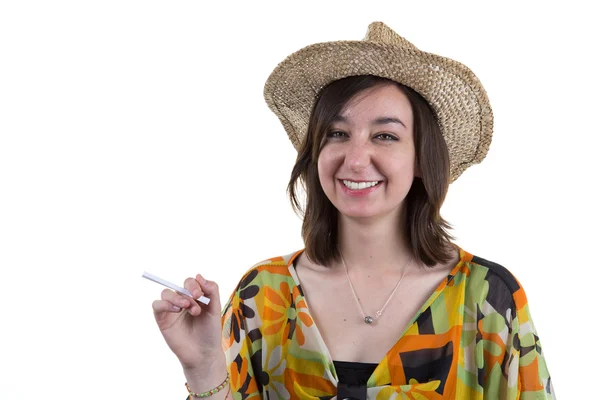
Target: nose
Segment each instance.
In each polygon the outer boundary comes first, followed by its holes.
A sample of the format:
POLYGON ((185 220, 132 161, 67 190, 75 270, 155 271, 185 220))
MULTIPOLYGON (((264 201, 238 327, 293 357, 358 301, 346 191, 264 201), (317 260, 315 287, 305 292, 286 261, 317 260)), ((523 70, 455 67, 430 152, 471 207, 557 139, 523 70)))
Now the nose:
POLYGON ((368 144, 361 142, 356 141, 354 142, 350 141, 346 148, 345 159, 345 163, 351 170, 356 172, 360 171, 364 169, 369 165, 371 161, 371 157, 370 150, 368 144))

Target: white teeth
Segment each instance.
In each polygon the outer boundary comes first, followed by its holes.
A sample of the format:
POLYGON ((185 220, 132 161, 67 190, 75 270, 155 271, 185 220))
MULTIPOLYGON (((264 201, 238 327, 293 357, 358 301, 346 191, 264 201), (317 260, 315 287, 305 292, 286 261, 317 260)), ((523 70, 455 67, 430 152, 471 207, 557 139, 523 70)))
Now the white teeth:
POLYGON ((367 188, 372 187, 378 184, 379 182, 380 181, 364 182, 360 182, 360 183, 347 180, 343 180, 344 185, 350 189, 354 190, 358 190, 367 188))

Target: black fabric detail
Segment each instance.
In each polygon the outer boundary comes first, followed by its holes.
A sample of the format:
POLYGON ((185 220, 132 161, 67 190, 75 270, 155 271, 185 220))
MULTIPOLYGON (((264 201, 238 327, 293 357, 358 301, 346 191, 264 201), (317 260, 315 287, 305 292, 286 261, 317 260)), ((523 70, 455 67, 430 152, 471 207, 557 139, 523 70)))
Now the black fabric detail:
POLYGON ((253 318, 255 315, 255 313, 253 309, 249 307, 242 303, 240 303, 240 308, 239 308, 243 317, 248 318, 253 318))
POLYGON ((270 378, 267 372, 263 371, 260 374, 260 382, 263 387, 268 385, 270 380, 270 378))
MULTIPOLYGON (((300 257, 297 257, 293 260, 292 265, 295 271, 297 271, 297 262, 299 258, 300 257)), ((299 282, 297 285, 297 286, 299 290, 301 296, 303 297, 305 296, 303 291, 302 286, 299 282)))
MULTIPOLYGON (((485 372, 483 368, 478 368, 477 373, 478 384, 480 387, 484 387, 485 381, 485 372)), ((480 329, 477 329, 475 339, 475 348, 479 348, 478 347, 479 342, 484 339, 483 338, 482 333, 480 329)), ((483 318, 484 317, 479 306, 479 304, 477 304, 477 325, 483 318)))
POLYGON ((535 349, 535 345, 531 346, 525 346, 521 348, 521 357, 523 357, 527 355, 527 354, 535 349))
POLYGON ((435 333, 431 311, 432 310, 428 307, 416 320, 417 325, 419 334, 435 334, 435 333))
POLYGON ((445 386, 452 363, 453 355, 453 343, 449 342, 440 348, 429 348, 399 353, 404 369, 406 380, 414 379, 421 383, 428 382, 434 380, 439 380, 440 384, 436 390, 436 392, 443 396, 445 386))
POLYGON ((240 332, 241 328, 238 321, 238 318, 234 315, 232 318, 232 322, 231 327, 236 343, 239 343, 240 341, 240 332))
MULTIPOLYGON (((252 380, 252 375, 248 374, 244 382, 240 386, 237 393, 240 393, 242 396, 242 400, 248 397, 246 393, 250 384, 252 380)), ((241 371, 243 361, 239 353, 234 360, 234 368, 236 368, 238 372, 241 371)), ((256 367, 257 362, 260 366, 260 361, 256 360, 255 355, 251 357, 252 368, 256 367)), ((263 370, 259 367, 261 372, 263 370)), ((259 355, 259 360, 260 360, 260 353, 259 355)), ((258 385, 260 386, 260 381, 258 385)), ((261 389, 262 392, 262 386, 261 389)))
POLYGON ((511 318, 516 317, 516 305, 514 301, 513 295, 520 287, 517 281, 511 273, 504 267, 496 263, 474 256, 473 262, 488 268, 488 271, 485 278, 489 284, 489 288, 486 300, 504 319, 508 328, 512 330, 512 324, 507 318, 509 309, 511 318))
POLYGON ((477 372, 478 384, 481 388, 485 387, 485 372, 484 368, 478 368, 477 372))
POLYGON ((258 271, 255 269, 253 269, 241 280, 238 286, 238 288, 244 288, 248 286, 256 277, 258 275, 258 271))
POLYGON ((521 352, 521 344, 518 335, 514 335, 513 340, 513 345, 514 349, 518 352, 521 352))
POLYGON ((507 379, 508 379, 509 361, 513 359, 513 356, 510 351, 505 351, 503 359, 501 365, 501 369, 503 376, 507 379))
POLYGON ((264 385, 269 382, 269 375, 263 371, 262 364, 262 350, 261 348, 250 357, 250 362, 252 370, 254 376, 258 378, 256 380, 259 393, 262 393, 264 385))
POLYGON ((371 375, 372 375, 378 364, 353 362, 334 361, 334 364, 338 378, 338 388, 337 397, 339 400, 348 399, 355 399, 362 400, 366 399, 367 393, 367 389, 366 385, 371 375))
POLYGON ((253 286, 248 286, 241 290, 239 294, 240 299, 246 300, 255 297, 258 293, 260 288, 256 285, 251 285, 253 286))
POLYGON ((339 382, 337 390, 337 398, 340 400, 366 400, 367 396, 367 390, 366 385, 349 385, 339 382))
POLYGON ((262 334, 259 328, 256 328, 249 332, 248 333, 248 337, 250 338, 251 342, 254 342, 258 340, 262 339, 262 334))
POLYGON ((515 278, 506 268, 501 265, 491 261, 482 258, 477 256, 473 256, 472 262, 486 267, 495 274, 499 276, 504 282, 508 288, 510 290, 511 294, 515 292, 521 287, 515 278))
POLYGON ((301 296, 303 297, 305 296, 303 291, 302 286, 303 285, 299 284, 297 286, 301 296))
POLYGON ((504 319, 506 324, 509 329, 512 329, 512 324, 507 318, 507 311, 510 310, 510 315, 513 319, 516 315, 516 305, 513 296, 513 294, 501 278, 490 270, 489 269, 485 279, 489 282, 489 287, 486 300, 504 319))
POLYGON ((378 364, 368 363, 353 362, 337 361, 333 361, 339 382, 350 384, 366 384, 371 375, 372 375, 378 364))

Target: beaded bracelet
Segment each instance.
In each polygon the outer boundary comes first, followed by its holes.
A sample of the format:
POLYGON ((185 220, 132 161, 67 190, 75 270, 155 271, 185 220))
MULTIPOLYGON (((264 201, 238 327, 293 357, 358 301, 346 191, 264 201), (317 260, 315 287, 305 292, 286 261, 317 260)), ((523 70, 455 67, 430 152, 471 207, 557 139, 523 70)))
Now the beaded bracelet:
POLYGON ((198 398, 203 398, 211 396, 219 392, 220 391, 229 383, 230 377, 229 373, 227 373, 227 376, 225 380, 219 385, 215 388, 205 392, 201 393, 196 393, 192 392, 187 382, 185 384, 186 389, 187 389, 190 396, 198 398))

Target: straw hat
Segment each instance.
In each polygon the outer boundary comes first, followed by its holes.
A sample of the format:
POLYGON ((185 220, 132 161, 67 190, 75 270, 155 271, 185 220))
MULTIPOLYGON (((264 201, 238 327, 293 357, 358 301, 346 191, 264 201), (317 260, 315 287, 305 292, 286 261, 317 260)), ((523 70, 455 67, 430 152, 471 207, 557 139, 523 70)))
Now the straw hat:
POLYGON ((348 76, 373 75, 394 80, 415 90, 427 100, 435 112, 450 154, 450 166, 451 182, 455 181, 469 166, 480 162, 485 158, 491 142, 493 126, 493 116, 487 95, 481 83, 471 70, 456 61, 420 50, 381 22, 374 22, 369 25, 365 39, 361 41, 338 41, 314 44, 303 48, 289 56, 276 67, 267 80, 264 91, 264 97, 269 107, 281 121, 294 147, 298 150, 306 134, 310 114, 322 88, 331 82, 348 76))

